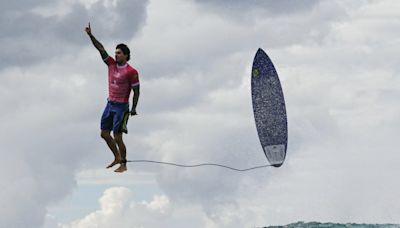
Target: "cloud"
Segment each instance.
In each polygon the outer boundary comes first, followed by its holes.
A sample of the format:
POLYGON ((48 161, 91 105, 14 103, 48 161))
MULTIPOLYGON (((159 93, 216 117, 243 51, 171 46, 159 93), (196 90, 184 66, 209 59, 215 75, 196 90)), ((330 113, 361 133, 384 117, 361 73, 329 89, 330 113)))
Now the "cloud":
POLYGON ((41 73, 40 67, 27 72, 17 69, 4 71, 2 78, 1 92, 3 96, 0 100, 3 105, 10 105, 6 112, 2 112, 1 116, 3 119, 2 124, 7 130, 7 134, 0 139, 5 163, 1 168, 3 174, 2 179, 7 183, 1 192, 0 197, 3 206, 1 212, 0 227, 24 227, 28 226, 40 227, 46 213, 46 206, 57 201, 69 193, 75 185, 74 172, 82 158, 82 151, 90 149, 91 139, 81 139, 86 129, 81 115, 73 107, 78 104, 72 100, 77 98, 73 96, 74 89, 79 90, 72 81, 66 81, 61 88, 51 73, 41 73), (81 131, 83 134, 76 134, 75 131, 81 131), (18 105, 14 99, 20 99, 18 105), (40 74, 36 74, 36 70, 40 70, 40 74), (62 97, 61 93, 69 97, 62 97))
POLYGON ((95 1, 90 4, 85 4, 75 1, 45 1, 28 4, 23 3, 24 7, 17 7, 13 4, 2 7, 1 21, 0 27, 3 32, 0 36, 2 55, 0 62, 2 68, 13 66, 26 66, 32 64, 45 62, 53 58, 57 59, 66 54, 78 53, 84 46, 90 45, 86 36, 83 30, 90 20, 93 28, 93 33, 106 42, 116 39, 125 42, 138 33, 146 18, 146 10, 147 0, 141 0, 130 1, 120 0, 111 2, 106 0, 95 1))
POLYGON ((67 228, 111 227, 117 226, 130 227, 150 227, 155 226, 161 222, 168 222, 171 208, 169 199, 164 195, 155 195, 152 201, 135 202, 133 199, 133 193, 130 189, 123 187, 114 187, 106 190, 99 200, 100 208, 81 219, 79 219, 69 224, 60 224, 60 226, 58 227, 67 228))
POLYGON ((262 11, 263 13, 267 12, 268 16, 272 16, 284 14, 294 14, 305 11, 311 10, 321 1, 317 0, 307 0, 299 2, 300 1, 290 0, 275 1, 273 0, 252 0, 248 1, 232 0, 214 1, 216 0, 207 0, 203 1, 196 1, 198 4, 207 6, 209 10, 218 9, 219 11, 228 12, 232 11, 232 16, 240 17, 244 14, 253 13, 256 11, 262 11))
POLYGON ((126 187, 113 187, 104 191, 103 195, 99 199, 100 208, 95 211, 88 214, 81 218, 66 224, 59 223, 58 226, 63 228, 98 227, 122 226, 133 227, 153 227, 162 224, 167 227, 204 227, 208 228, 221 227, 242 227, 242 225, 254 224, 256 223, 243 223, 242 219, 250 214, 241 215, 243 211, 236 205, 229 203, 220 204, 212 209, 209 210, 207 215, 198 207, 191 205, 184 205, 177 202, 172 202, 168 196, 164 195, 154 195, 151 201, 144 201, 138 202, 134 200, 134 192, 126 187))

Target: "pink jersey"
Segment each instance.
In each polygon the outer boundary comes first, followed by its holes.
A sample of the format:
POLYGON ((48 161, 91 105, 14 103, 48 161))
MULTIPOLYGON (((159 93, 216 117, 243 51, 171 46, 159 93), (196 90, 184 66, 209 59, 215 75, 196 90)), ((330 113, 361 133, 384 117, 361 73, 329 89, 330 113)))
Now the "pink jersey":
POLYGON ((129 98, 132 87, 139 85, 139 81, 138 74, 137 70, 132 67, 127 63, 123 66, 119 66, 112 57, 108 56, 104 61, 108 66, 108 70, 109 94, 108 100, 111 101, 123 103, 127 103, 129 100, 129 98))

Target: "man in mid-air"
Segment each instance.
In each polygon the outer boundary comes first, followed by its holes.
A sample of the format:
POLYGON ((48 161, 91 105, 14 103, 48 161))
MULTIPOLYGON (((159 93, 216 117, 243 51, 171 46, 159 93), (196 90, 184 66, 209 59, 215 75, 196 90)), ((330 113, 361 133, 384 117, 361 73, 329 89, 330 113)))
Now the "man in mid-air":
POLYGON ((99 51, 102 58, 108 67, 108 88, 109 94, 107 104, 101 118, 101 136, 106 142, 114 156, 114 160, 106 168, 110 168, 117 164, 121 164, 114 172, 123 172, 127 170, 126 163, 126 148, 122 136, 123 133, 127 133, 127 129, 126 125, 130 114, 131 115, 137 115, 136 108, 138 101, 140 88, 139 83, 138 72, 126 62, 130 60, 130 49, 124 44, 117 44, 115 52, 115 59, 108 55, 103 46, 93 35, 91 31, 90 22, 85 29, 95 48, 99 51), (131 110, 129 112, 129 99, 131 88, 134 92, 132 106, 131 110), (113 136, 110 135, 111 131, 113 132, 113 136))

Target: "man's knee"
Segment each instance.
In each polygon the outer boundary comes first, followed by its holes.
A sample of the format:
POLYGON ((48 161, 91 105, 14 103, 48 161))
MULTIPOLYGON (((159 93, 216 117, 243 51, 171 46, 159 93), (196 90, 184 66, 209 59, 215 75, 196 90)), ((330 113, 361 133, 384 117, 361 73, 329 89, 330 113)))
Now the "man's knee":
POLYGON ((114 139, 117 144, 123 144, 122 135, 122 133, 114 133, 114 139))
POLYGON ((112 138, 109 131, 106 131, 102 130, 100 135, 102 139, 103 138, 104 140, 108 140, 112 138))

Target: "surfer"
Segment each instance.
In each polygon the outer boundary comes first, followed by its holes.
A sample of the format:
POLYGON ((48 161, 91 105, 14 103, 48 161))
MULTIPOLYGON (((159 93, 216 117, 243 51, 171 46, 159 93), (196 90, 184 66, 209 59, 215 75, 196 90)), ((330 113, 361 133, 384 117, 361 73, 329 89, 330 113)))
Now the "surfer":
POLYGON ((115 59, 108 55, 103 46, 93 35, 91 29, 89 22, 87 27, 85 27, 85 31, 90 38, 95 48, 99 51, 102 58, 108 67, 108 89, 109 93, 106 106, 101 118, 101 136, 106 142, 109 148, 112 152, 114 156, 114 160, 106 168, 110 168, 117 164, 121 164, 114 172, 123 172, 127 170, 126 163, 126 148, 123 139, 123 133, 127 133, 127 122, 130 115, 137 115, 136 109, 139 97, 140 91, 139 79, 137 70, 130 66, 127 62, 130 58, 130 51, 126 44, 117 44, 115 51, 115 59), (131 88, 133 91, 133 99, 131 111, 129 109, 129 99, 131 88), (111 134, 113 131, 113 137, 111 134))

